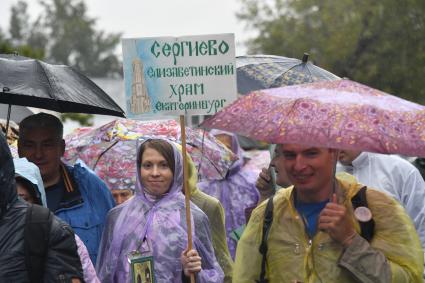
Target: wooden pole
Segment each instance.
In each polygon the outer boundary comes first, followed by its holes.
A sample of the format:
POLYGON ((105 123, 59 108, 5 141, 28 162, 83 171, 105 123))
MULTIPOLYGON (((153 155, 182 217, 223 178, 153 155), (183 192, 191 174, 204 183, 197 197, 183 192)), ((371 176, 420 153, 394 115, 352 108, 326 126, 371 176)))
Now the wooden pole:
MULTIPOLYGON (((192 249, 192 228, 191 223, 190 200, 190 190, 188 184, 188 170, 186 146, 186 142, 185 123, 184 115, 180 115, 181 138, 182 144, 183 169, 183 185, 185 196, 186 219, 187 227, 188 241, 188 245, 187 249, 188 251, 192 249)), ((195 278, 193 274, 190 277, 191 283, 195 283, 195 278)))

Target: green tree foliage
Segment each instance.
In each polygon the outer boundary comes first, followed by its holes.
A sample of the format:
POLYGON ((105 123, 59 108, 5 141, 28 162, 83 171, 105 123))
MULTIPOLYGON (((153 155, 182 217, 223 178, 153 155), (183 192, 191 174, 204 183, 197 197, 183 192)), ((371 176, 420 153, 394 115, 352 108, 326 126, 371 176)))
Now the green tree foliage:
POLYGON ((273 54, 283 56, 300 58, 304 52, 309 52, 315 63, 324 68, 342 77, 346 77, 407 99, 425 104, 425 29, 425 0, 408 0, 404 1, 392 0, 373 1, 363 0, 263 0, 240 0, 243 8, 237 15, 239 19, 246 24, 247 28, 256 31, 257 35, 247 42, 249 51, 253 53, 273 54))
MULTIPOLYGON (((8 35, 0 27, 0 53, 12 53, 16 52, 20 55, 47 61, 51 63, 65 64, 74 66, 85 74, 92 77, 121 76, 121 64, 114 52, 120 40, 120 34, 110 34, 95 29, 96 20, 88 17, 86 6, 82 0, 49 0, 40 2, 45 10, 32 22, 28 12, 28 4, 24 1, 18 1, 11 9, 11 14, 8 35)), ((64 122, 69 119, 77 122, 84 126, 91 126, 93 122, 93 114, 71 113, 61 114, 61 118, 64 122)))
POLYGON ((17 51, 21 55, 45 60, 50 63, 71 65, 90 77, 112 77, 121 76, 121 63, 115 53, 121 37, 121 33, 108 33, 96 29, 96 20, 87 16, 87 8, 83 0, 44 0, 40 1, 44 11, 32 22, 27 11, 28 7, 27 3, 21 0, 12 6, 9 29, 9 37, 0 32, 0 52, 7 53, 17 51))
POLYGON ((91 114, 73 113, 64 113, 62 114, 61 115, 61 119, 64 123, 65 122, 68 120, 76 121, 77 122, 82 126, 93 126, 93 115, 91 114))
POLYGON ((16 52, 20 55, 38 59, 42 59, 44 56, 44 52, 45 38, 43 34, 39 32, 39 26, 36 22, 30 26, 29 21, 29 16, 27 12, 27 4, 20 0, 16 5, 11 8, 11 13, 9 33, 9 37, 0 30, 0 53, 12 53, 16 52))
POLYGON ((96 20, 87 16, 87 8, 84 2, 80 0, 49 0, 40 2, 44 8, 43 16, 44 20, 42 24, 45 28, 47 32, 49 40, 49 49, 47 53, 47 58, 56 63, 61 63, 74 66, 87 75, 93 77, 115 76, 121 74, 121 66, 117 57, 114 53, 116 48, 120 41, 121 33, 113 34, 107 33, 95 29, 96 20))
POLYGON ((11 9, 11 13, 9 33, 10 33, 11 39, 19 43, 23 43, 25 40, 29 31, 29 19, 27 11, 28 6, 26 2, 20 1, 15 5, 11 9))

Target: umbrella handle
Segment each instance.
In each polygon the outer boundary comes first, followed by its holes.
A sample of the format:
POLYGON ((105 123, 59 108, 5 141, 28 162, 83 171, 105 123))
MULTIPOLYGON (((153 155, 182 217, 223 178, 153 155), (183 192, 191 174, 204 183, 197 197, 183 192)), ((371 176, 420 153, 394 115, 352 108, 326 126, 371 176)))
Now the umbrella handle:
POLYGON ((6 141, 7 139, 8 133, 9 123, 10 121, 11 107, 13 105, 9 104, 8 106, 8 110, 7 119, 5 133, 6 141))
POLYGON ((276 186, 277 188, 276 181, 276 173, 274 165, 269 167, 271 179, 271 184, 273 192, 274 194, 276 191, 276 186))

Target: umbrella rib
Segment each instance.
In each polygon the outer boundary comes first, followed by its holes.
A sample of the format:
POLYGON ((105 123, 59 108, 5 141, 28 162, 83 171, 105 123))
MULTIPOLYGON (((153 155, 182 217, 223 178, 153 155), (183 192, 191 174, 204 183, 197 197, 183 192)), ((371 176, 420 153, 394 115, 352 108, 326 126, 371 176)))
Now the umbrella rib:
MULTIPOLYGON (((202 149, 201 151, 201 156, 202 156, 200 164, 202 163, 203 158, 204 158, 211 163, 211 164, 216 170, 220 175, 221 177, 225 177, 223 175, 218 168, 214 163, 214 162, 209 159, 208 156, 204 156, 203 151, 202 149)), ((191 143, 186 143, 189 145, 193 146, 195 148, 200 148, 196 145, 191 143)), ((198 172, 200 172, 200 168, 201 168, 199 164, 198 166, 198 172)), ((203 146, 202 147, 203 149, 203 146)))
POLYGON ((214 163, 215 162, 213 162, 206 156, 205 158, 209 161, 220 175, 223 179, 225 177, 223 175, 214 163))
POLYGON ((51 93, 50 95, 56 102, 57 100, 56 98, 50 90, 54 88, 54 84, 52 84, 50 80, 48 75, 43 66, 39 60, 35 60, 35 61, 39 67, 40 67, 43 72, 44 76, 46 77, 47 81, 48 82, 50 87, 48 89, 49 93, 51 93))
POLYGON ((61 92, 61 94, 65 93, 61 91, 61 90, 56 84, 52 83, 52 82, 43 66, 42 67, 42 63, 38 60, 36 60, 37 64, 39 65, 43 72, 48 82, 50 87, 48 90, 52 99, 56 102, 59 112, 63 113, 65 111, 63 111, 58 99, 54 92, 51 92, 51 90, 61 92))
MULTIPOLYGON (((284 72, 280 74, 279 74, 273 79, 273 83, 280 77, 284 75, 294 68, 304 63, 298 63, 300 64, 296 64, 291 67, 284 72)), ((311 76, 311 72, 308 69, 307 67, 307 69, 309 72, 311 76)))
MULTIPOLYGON (((203 153, 204 147, 205 131, 204 129, 203 133, 201 145, 202 145, 201 148, 201 161, 199 163, 198 168, 198 172, 200 172, 201 166, 203 161, 204 155, 204 151, 203 153)), ((199 173, 198 176, 199 178, 199 173)))
POLYGON ((306 68, 309 73, 312 78, 313 76, 309 68, 308 67, 307 63, 305 63, 306 68))
MULTIPOLYGON (((87 81, 87 83, 92 87, 98 88, 101 91, 106 94, 107 96, 104 97, 105 101, 106 99, 108 103, 109 104, 113 106, 116 107, 122 111, 123 112, 124 112, 118 104, 109 96, 108 97, 107 93, 94 82, 91 80, 87 81)), ((80 76, 85 74, 82 73, 78 70, 73 67, 68 68, 74 73, 80 76)))
POLYGON ((99 154, 99 155, 92 169, 94 170, 98 163, 101 157, 115 145, 120 141, 118 140, 117 140, 113 142, 112 145, 109 146, 106 150, 99 154))
MULTIPOLYGON (((251 66, 255 67, 261 65, 266 65, 271 64, 271 62, 263 62, 259 63, 252 63, 238 67, 236 68, 248 68, 246 67, 251 66)), ((300 63, 298 63, 288 69, 283 73, 285 73, 294 67, 300 65, 300 63)), ((283 61, 276 61, 272 62, 273 63, 282 63, 287 64, 287 62, 283 61)))
MULTIPOLYGON (((241 63, 242 65, 237 67, 237 68, 241 68, 254 65, 255 66, 267 64, 283 63, 286 64, 291 60, 296 61, 299 65, 300 60, 299 59, 291 58, 286 58, 285 56, 285 59, 281 58, 275 58, 277 57, 271 58, 266 57, 264 58, 273 59, 266 62, 255 62, 241 63)), ((249 61, 251 61, 250 59, 249 61)))
POLYGON ((257 62, 247 64, 237 68, 241 68, 249 66, 254 66, 255 68, 255 66, 268 64, 281 63, 287 64, 288 63, 283 60, 279 60, 281 61, 266 62, 262 62, 256 63, 257 62))
POLYGON ((300 64, 293 65, 293 66, 289 68, 286 72, 282 73, 284 74, 296 67, 304 63, 300 63, 300 64))

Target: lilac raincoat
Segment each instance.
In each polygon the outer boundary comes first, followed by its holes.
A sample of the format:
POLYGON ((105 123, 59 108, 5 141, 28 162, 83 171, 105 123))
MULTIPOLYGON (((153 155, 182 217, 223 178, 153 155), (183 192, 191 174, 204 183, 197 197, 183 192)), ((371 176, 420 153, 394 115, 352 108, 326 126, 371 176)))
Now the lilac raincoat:
POLYGON ((234 259, 235 256, 237 241, 230 237, 232 231, 246 224, 245 209, 256 205, 259 200, 259 194, 255 186, 258 174, 253 171, 243 169, 243 165, 244 161, 243 156, 243 151, 238 142, 237 136, 231 133, 216 130, 212 130, 211 134, 215 135, 222 134, 230 135, 232 142, 231 149, 239 158, 232 166, 225 178, 221 180, 217 180, 200 182, 198 186, 202 191, 220 200, 225 210, 225 221, 229 251, 234 259))
POLYGON ((75 238, 77 246, 77 250, 80 257, 81 262, 83 270, 84 279, 85 283, 100 283, 100 282, 97 276, 93 265, 86 247, 82 241, 78 236, 79 235, 75 234, 75 238))
MULTIPOLYGON (((128 261, 128 253, 137 250, 143 252, 146 245, 150 247, 151 254, 154 259, 154 274, 157 283, 182 283, 182 266, 180 260, 181 253, 187 248, 187 234, 185 214, 185 203, 182 191, 183 174, 182 169, 182 156, 173 144, 175 163, 175 169, 173 182, 169 191, 160 200, 154 201, 146 197, 143 186, 140 181, 140 168, 141 160, 137 160, 137 180, 135 196, 131 199, 113 209, 109 212, 99 251, 98 261, 96 267, 100 281, 104 283, 115 282, 131 282, 130 265, 128 261), (147 240, 142 244, 145 236, 147 240)), ((191 209, 192 216, 193 246, 198 252, 202 260, 202 271, 197 274, 196 279, 197 283, 208 282, 223 282, 224 275, 215 257, 210 234, 208 219, 199 208, 192 204, 191 209)), ((139 157, 140 146, 137 153, 139 157)))

